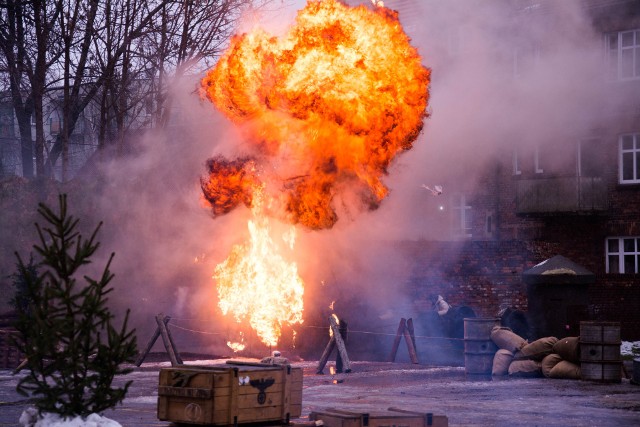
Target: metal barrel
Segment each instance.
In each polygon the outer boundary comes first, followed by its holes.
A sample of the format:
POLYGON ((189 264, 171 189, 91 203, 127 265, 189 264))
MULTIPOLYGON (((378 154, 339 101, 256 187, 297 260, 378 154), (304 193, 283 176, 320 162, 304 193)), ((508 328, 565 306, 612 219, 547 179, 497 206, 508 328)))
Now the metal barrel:
POLYGON ((580 323, 580 352, 581 378, 585 380, 601 382, 621 382, 622 374, 622 362, 620 350, 621 341, 620 336, 620 322, 600 322, 584 321, 580 323))
POLYGON ((494 356, 498 349, 490 338, 492 329, 500 324, 499 318, 464 318, 464 345, 465 373, 468 379, 490 379, 492 370, 494 356))

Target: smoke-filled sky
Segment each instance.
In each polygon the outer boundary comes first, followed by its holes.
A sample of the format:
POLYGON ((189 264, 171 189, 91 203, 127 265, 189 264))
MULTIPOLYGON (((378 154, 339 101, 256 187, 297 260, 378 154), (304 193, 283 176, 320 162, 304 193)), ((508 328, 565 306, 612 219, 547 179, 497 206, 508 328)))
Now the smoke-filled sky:
MULTIPOLYGON (((449 221, 446 208, 450 194, 483 191, 473 170, 497 156, 509 162, 513 145, 557 145, 598 125, 596 112, 603 107, 601 36, 593 31, 577 0, 546 2, 487 0, 450 1, 418 0, 410 16, 400 16, 414 45, 432 72, 430 115, 413 149, 401 154, 389 168, 389 176, 383 179, 391 192, 376 211, 364 212, 336 208, 340 219, 332 229, 318 231, 300 230, 294 256, 305 284, 307 308, 331 298, 346 300, 355 295, 374 306, 378 302, 380 312, 407 304, 394 290, 408 279, 410 261, 402 258, 389 243, 396 240, 447 239, 449 221), (557 20, 540 24, 532 13, 553 4, 557 20), (514 77, 514 52, 519 49, 534 56, 522 56, 525 67, 514 77), (421 185, 442 185, 444 193, 435 197, 421 185), (518 6, 520 18, 514 19, 514 5, 518 6)), ((180 319, 194 319, 189 328, 207 330, 219 328, 212 271, 228 254, 232 245, 244 240, 249 210, 243 207, 215 220, 201 202, 200 177, 206 173, 205 161, 216 154, 231 158, 243 154, 242 135, 205 100, 198 98, 195 80, 176 82, 172 90, 180 106, 178 122, 188 128, 175 134, 146 136, 140 157, 110 166, 110 188, 100 207, 105 216, 104 243, 117 254, 113 265, 118 291, 113 299, 134 309, 142 345, 155 326, 151 317, 161 311, 180 319)), ((296 0, 293 7, 262 16, 263 27, 276 34, 285 30, 303 1, 296 0)), ((219 344, 224 337, 211 334, 210 342, 219 344)), ((255 16, 243 25, 244 30, 255 24, 255 16)), ((395 0, 386 0, 386 6, 393 8, 395 0)))

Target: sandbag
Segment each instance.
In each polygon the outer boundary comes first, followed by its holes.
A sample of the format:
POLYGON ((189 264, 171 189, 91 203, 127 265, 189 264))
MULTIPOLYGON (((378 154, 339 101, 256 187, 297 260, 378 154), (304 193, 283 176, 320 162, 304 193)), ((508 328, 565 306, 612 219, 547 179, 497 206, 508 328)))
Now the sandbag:
POLYGON ((542 372, 545 377, 550 377, 550 372, 557 364, 563 360, 561 356, 557 354, 553 353, 548 355, 543 359, 541 363, 542 367, 542 372))
POLYGON ((518 360, 520 361, 513 360, 509 366, 508 372, 510 377, 538 377, 542 376, 541 363, 537 361, 533 360, 518 360))
POLYGON ((541 338, 531 343, 526 345, 519 351, 515 355, 515 359, 521 360, 524 359, 528 359, 538 361, 542 361, 543 358, 553 352, 553 345, 559 340, 555 337, 544 337, 546 338, 541 338))
POLYGON ((509 367, 513 359, 514 355, 511 351, 504 349, 499 349, 494 356, 493 361, 492 371, 492 375, 497 376, 501 376, 509 374, 509 367))
POLYGON ((564 360, 557 364, 551 369, 549 377, 557 379, 581 379, 581 370, 580 365, 564 360))
POLYGON ((552 349, 554 354, 555 353, 559 355, 563 358, 562 359, 576 364, 580 364, 580 337, 566 337, 559 340, 554 344, 552 349))
POLYGON ((490 337, 493 342, 498 346, 498 348, 507 350, 511 352, 515 352, 519 350, 528 343, 527 341, 518 335, 513 332, 509 328, 498 326, 496 326, 492 329, 490 337))

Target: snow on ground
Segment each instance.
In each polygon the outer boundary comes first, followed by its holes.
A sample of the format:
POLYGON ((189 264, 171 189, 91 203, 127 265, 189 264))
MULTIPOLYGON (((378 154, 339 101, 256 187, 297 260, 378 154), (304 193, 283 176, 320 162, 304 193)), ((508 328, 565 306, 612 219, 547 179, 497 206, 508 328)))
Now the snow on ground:
POLYGON ((623 341, 621 345, 621 356, 631 356, 640 357, 640 341, 630 342, 627 341, 623 341))
POLYGON ((61 418, 58 414, 44 413, 39 417, 35 408, 27 408, 22 414, 19 420, 20 424, 25 427, 122 427, 120 423, 97 414, 91 414, 85 420, 81 417, 69 418, 61 418))
MULTIPOLYGON (((38 418, 36 408, 29 408, 22 413, 19 421, 21 426, 26 427, 123 427, 119 423, 115 421, 97 414, 92 414, 85 419, 78 417, 71 419, 62 419, 56 414, 47 413, 38 418)), ((640 358, 640 341, 622 341, 620 350, 621 356, 632 356, 635 358, 640 358)), ((230 359, 216 359, 214 360, 204 360, 190 361, 188 365, 200 365, 204 366, 222 364, 226 363, 230 359)), ((147 402, 155 401, 157 396, 145 396, 131 399, 147 402)), ((155 363, 145 364, 146 367, 153 366, 159 368, 171 366, 168 362, 155 363)), ((298 366, 315 366, 316 362, 303 362, 293 363, 298 366)))

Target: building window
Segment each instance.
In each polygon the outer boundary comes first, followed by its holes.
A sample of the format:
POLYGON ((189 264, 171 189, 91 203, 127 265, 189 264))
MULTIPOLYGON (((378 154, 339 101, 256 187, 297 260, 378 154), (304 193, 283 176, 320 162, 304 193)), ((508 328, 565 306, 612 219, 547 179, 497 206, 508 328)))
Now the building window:
POLYGON ((540 157, 540 146, 536 145, 534 153, 534 166, 535 172, 536 174, 540 174, 544 172, 544 170, 541 165, 540 157))
POLYGON ((606 245, 606 272, 616 274, 636 274, 639 272, 640 258, 640 237, 619 237, 607 238, 606 245))
POLYGON ((622 184, 631 184, 640 183, 640 134, 628 134, 620 136, 619 145, 619 182, 622 184))
POLYGON ((513 175, 521 175, 522 173, 520 166, 519 157, 519 153, 517 147, 513 149, 513 159, 512 157, 513 165, 513 175))
POLYGON ((605 50, 607 73, 607 77, 609 81, 622 80, 627 80, 640 78, 640 30, 631 30, 605 34, 605 50))
POLYGON ((467 205, 466 199, 463 194, 457 194, 452 197, 453 227, 453 234, 458 237, 472 237, 472 215, 471 206, 467 205))

